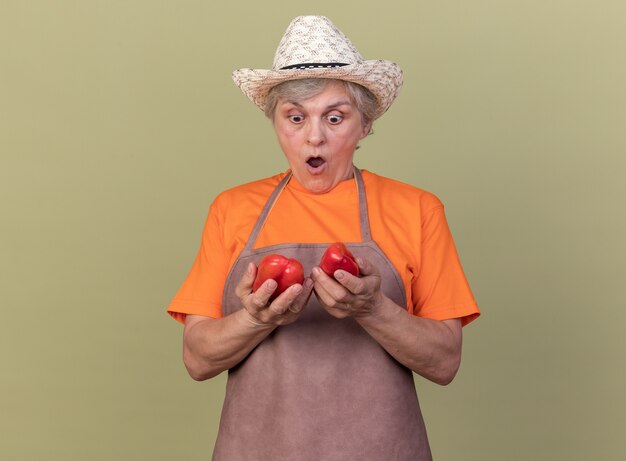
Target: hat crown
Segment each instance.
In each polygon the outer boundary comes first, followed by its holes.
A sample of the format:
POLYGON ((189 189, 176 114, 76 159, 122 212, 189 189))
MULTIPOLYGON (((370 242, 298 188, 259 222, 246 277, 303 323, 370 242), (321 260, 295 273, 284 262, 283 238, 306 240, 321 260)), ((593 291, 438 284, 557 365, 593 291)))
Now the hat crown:
POLYGON ((261 109, 265 111, 268 95, 272 89, 283 82, 301 79, 336 79, 361 85, 372 93, 376 101, 376 111, 372 118, 377 119, 388 109, 395 99, 403 83, 403 76, 401 68, 393 62, 385 60, 364 60, 349 39, 325 16, 298 16, 291 22, 281 40, 275 54, 272 70, 244 68, 233 71, 232 78, 235 83, 249 99, 261 109))
POLYGON ((273 69, 278 70, 290 66, 301 64, 326 64, 330 63, 351 64, 362 64, 363 59, 349 39, 327 18, 323 16, 299 16, 294 19, 288 27, 279 44, 274 58, 273 69))

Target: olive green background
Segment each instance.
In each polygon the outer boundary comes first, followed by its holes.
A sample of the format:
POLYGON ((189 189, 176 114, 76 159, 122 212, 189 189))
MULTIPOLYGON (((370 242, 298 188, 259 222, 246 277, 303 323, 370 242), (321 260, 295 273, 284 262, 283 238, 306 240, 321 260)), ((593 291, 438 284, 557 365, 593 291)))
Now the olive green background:
POLYGON ((208 460, 216 434, 225 376, 199 384, 188 378, 181 361, 181 328, 163 312, 186 275, 197 250, 206 212, 215 194, 228 187, 286 169, 269 123, 229 80, 235 67, 269 67, 279 40, 292 17, 302 14, 326 14, 351 38, 365 57, 396 60, 405 70, 405 85, 399 98, 355 155, 357 165, 431 190, 443 199, 466 273, 484 315, 465 330, 464 361, 455 382, 444 388, 416 378, 436 460, 622 460, 626 455, 622 440, 626 421, 625 321, 626 211, 626 4, 622 1, 350 1, 286 2, 4 0, 0 5, 0 294, 0 458, 7 460, 208 460))

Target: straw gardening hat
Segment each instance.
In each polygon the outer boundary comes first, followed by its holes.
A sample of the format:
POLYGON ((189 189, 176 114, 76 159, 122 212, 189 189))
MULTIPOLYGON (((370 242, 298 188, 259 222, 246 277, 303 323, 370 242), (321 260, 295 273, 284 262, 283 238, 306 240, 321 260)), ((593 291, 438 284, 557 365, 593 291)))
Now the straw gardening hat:
POLYGON ((310 78, 323 78, 344 80, 359 84, 370 90, 376 98, 378 107, 374 118, 378 118, 389 108, 399 92, 403 82, 402 71, 397 64, 384 60, 364 60, 351 42, 328 18, 321 16, 298 16, 291 22, 280 42, 276 52, 272 68, 268 70, 246 68, 235 70, 232 75, 234 82, 251 101, 264 111, 268 92, 275 86, 285 81, 310 78))

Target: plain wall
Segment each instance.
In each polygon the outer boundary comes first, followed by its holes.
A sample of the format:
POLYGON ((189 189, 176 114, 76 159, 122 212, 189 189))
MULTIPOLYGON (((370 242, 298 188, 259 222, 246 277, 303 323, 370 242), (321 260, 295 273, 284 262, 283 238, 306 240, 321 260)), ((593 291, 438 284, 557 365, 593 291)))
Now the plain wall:
POLYGON ((484 315, 464 330, 464 360, 455 382, 442 388, 415 377, 436 460, 620 460, 626 457, 621 434, 626 426, 625 307, 622 291, 626 277, 626 159, 626 3, 622 1, 395 1, 241 2, 137 0, 125 1, 7 1, 0 3, 0 310, 0 458, 10 460, 208 460, 215 437, 224 389, 224 375, 200 384, 188 378, 181 361, 181 327, 164 312, 195 258, 208 205, 220 190, 287 169, 270 124, 231 82, 230 72, 239 67, 270 68, 277 44, 292 17, 303 14, 326 14, 349 36, 366 59, 393 59, 405 70, 405 85, 398 99, 355 156, 357 166, 428 189, 443 199, 464 268, 484 315))

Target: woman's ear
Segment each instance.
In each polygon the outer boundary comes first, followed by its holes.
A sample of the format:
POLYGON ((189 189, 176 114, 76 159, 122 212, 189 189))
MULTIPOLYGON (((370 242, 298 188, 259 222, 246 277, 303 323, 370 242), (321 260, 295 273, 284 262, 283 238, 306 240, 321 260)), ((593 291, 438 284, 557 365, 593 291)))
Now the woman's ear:
POLYGON ((373 122, 370 121, 364 125, 363 124, 363 129, 361 133, 361 135, 359 139, 363 139, 364 138, 371 133, 372 133, 372 128, 373 122))

